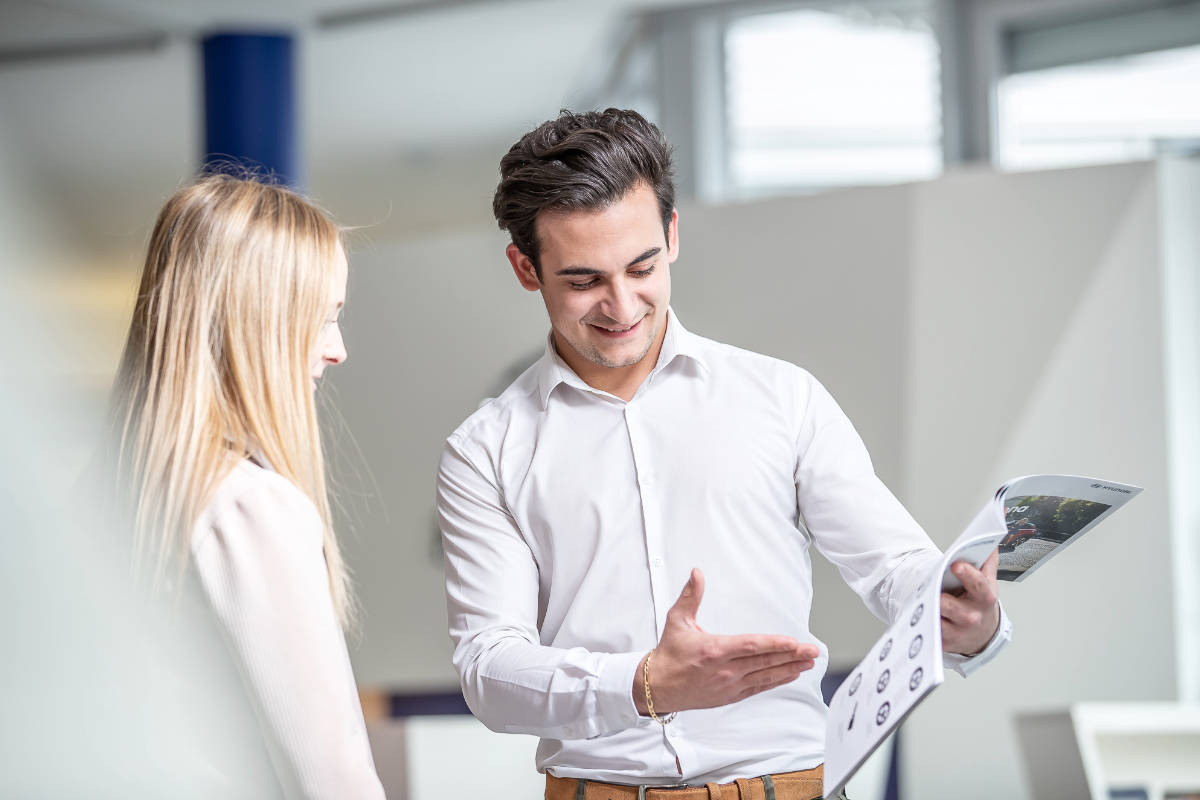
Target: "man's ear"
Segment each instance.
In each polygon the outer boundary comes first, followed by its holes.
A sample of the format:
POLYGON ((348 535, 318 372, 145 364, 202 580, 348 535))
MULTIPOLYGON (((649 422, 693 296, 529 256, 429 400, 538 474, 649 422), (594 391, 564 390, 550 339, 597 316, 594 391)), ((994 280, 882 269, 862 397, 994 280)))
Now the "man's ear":
POLYGON ((678 224, 679 216, 677 210, 673 210, 671 220, 667 230, 668 258, 668 263, 674 263, 678 256, 679 250, 678 224))
POLYGON ((533 263, 516 245, 510 243, 506 249, 506 255, 520 284, 528 291, 541 291, 542 285, 533 263))

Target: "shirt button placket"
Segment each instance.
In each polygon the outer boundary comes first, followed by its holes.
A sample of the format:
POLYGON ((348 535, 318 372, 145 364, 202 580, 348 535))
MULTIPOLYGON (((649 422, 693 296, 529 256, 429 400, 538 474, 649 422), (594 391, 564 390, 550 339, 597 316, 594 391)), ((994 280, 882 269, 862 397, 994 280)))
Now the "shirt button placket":
POLYGON ((664 561, 662 557, 662 539, 658 524, 656 499, 652 490, 654 483, 653 471, 646 444, 639 423, 640 416, 635 405, 626 405, 625 415, 641 502, 647 559, 650 566, 650 579, 657 633, 661 635, 665 623, 666 605, 669 593, 665 584, 664 561))

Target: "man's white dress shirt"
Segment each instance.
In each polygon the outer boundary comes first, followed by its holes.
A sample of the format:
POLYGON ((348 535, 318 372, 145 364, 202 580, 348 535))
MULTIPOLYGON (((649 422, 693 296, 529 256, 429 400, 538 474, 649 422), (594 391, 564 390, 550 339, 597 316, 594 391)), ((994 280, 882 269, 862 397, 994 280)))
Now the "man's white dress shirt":
MULTIPOLYGON (((816 378, 794 365, 706 339, 687 332, 671 312, 658 364, 629 402, 584 384, 548 344, 545 355, 497 398, 486 403, 448 438, 438 477, 438 510, 445 550, 449 624, 456 668, 470 709, 492 730, 538 735, 537 767, 556 775, 630 784, 717 783, 816 766, 823 761, 826 708, 819 689, 829 653, 808 628, 812 596, 810 546, 816 545, 877 616, 890 622, 940 557, 938 549, 875 474, 866 449, 849 421, 816 378), (721 708, 684 711, 666 728, 638 714, 632 696, 635 668, 662 635, 665 618, 694 566, 703 569, 707 582, 697 621, 705 631, 721 634, 776 633, 817 644, 822 652, 814 668, 787 685, 721 708)), ((1006 618, 988 648, 973 659, 951 659, 963 671, 990 658, 1009 636, 1006 618)))

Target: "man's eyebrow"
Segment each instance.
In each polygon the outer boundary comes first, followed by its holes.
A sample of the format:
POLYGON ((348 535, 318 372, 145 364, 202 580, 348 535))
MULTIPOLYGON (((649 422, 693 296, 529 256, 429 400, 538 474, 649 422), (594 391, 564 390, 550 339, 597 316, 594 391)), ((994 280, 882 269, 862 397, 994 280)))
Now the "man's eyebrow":
MULTIPOLYGON (((569 266, 555 272, 557 276, 589 276, 602 275, 603 271, 595 268, 580 266, 569 266)), ((627 264, 627 268, 634 266, 647 260, 655 256, 661 252, 662 247, 653 247, 648 249, 627 264)))
POLYGON ((658 254, 663 249, 660 247, 651 247, 627 264, 627 267, 631 267, 647 260, 658 254))

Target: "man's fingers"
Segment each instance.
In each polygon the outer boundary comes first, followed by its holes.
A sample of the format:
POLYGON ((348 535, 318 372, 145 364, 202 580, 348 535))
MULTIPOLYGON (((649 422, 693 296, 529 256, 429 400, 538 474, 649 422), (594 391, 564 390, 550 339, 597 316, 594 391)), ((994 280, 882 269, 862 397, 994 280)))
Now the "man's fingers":
POLYGON ((800 642, 792 637, 767 634, 742 634, 744 635, 720 636, 715 638, 723 656, 729 659, 755 658, 767 654, 783 653, 792 655, 797 658, 816 658, 819 654, 818 648, 814 645, 800 642))
POLYGON ((770 650, 766 652, 757 652, 751 655, 740 655, 734 656, 730 666, 736 667, 746 673, 754 672, 758 669, 763 669, 797 661, 816 661, 816 657, 822 654, 815 644, 804 644, 797 642, 792 642, 792 646, 784 650, 770 650))
POLYGON ((998 548, 993 550, 981 568, 984 575, 987 579, 989 583, 993 584, 997 580, 999 556, 998 548))
POLYGON ((958 626, 969 626, 977 624, 982 618, 982 614, 976 607, 964 600, 944 592, 941 596, 940 612, 943 620, 958 626))
POLYGON ((757 671, 778 666, 801 664, 811 665, 817 659, 817 652, 814 647, 810 650, 806 648, 798 651, 786 651, 764 654, 752 657, 744 657, 733 660, 730 665, 746 674, 751 674, 757 671))
POLYGON ((743 683, 747 685, 756 686, 774 685, 781 681, 789 681, 795 679, 804 672, 813 668, 815 662, 811 660, 804 660, 771 667, 755 671, 744 676, 743 683))
MULTIPOLYGON (((993 586, 986 573, 965 562, 958 562, 955 566, 955 574, 961 581, 965 590, 965 594, 960 597, 979 606, 988 606, 995 602, 996 598, 993 586)), ((993 558, 990 556, 983 566, 986 568, 993 558)), ((993 572, 996 567, 992 565, 993 572)))

